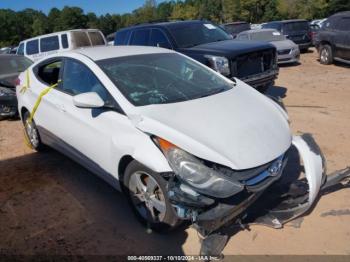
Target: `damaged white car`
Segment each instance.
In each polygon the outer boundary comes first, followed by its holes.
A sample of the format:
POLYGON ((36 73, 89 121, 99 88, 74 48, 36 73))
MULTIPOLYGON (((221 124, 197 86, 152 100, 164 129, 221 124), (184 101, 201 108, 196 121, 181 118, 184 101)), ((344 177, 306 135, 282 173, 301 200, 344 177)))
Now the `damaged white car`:
MULTIPOLYGON (((45 144, 61 151, 104 179, 127 195, 136 214, 144 223, 154 229, 162 230, 175 227, 183 220, 191 221, 200 234, 207 238, 229 223, 238 223, 247 217, 249 208, 266 190, 271 190, 284 175, 284 169, 288 162, 290 151, 295 148, 299 151, 306 175, 305 187, 299 194, 292 206, 282 208, 276 205, 254 220, 277 227, 308 210, 315 200, 325 179, 322 155, 311 136, 292 136, 286 112, 276 102, 261 94, 238 79, 234 82, 192 59, 167 49, 129 46, 125 47, 99 47, 82 49, 54 55, 31 66, 27 72, 21 74, 17 88, 18 104, 28 140, 34 149, 41 150, 45 144)), ((261 204, 257 210, 265 211, 265 207, 261 204)), ((276 195, 279 190, 272 190, 276 195)))

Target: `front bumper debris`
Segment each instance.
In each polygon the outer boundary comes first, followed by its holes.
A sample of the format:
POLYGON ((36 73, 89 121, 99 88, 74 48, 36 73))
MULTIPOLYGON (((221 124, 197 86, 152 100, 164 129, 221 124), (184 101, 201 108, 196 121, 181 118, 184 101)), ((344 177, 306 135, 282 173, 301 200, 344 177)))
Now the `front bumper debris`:
POLYGON ((228 238, 227 228, 233 226, 238 226, 244 229, 251 224, 259 224, 268 226, 274 228, 282 228, 284 224, 300 216, 312 211, 321 194, 329 192, 332 187, 337 186, 340 188, 347 187, 349 183, 340 187, 339 184, 350 178, 350 167, 334 174, 326 176, 326 165, 325 160, 320 149, 313 138, 310 134, 304 134, 301 136, 293 136, 292 146, 288 152, 288 164, 285 156, 282 169, 284 174, 280 175, 279 179, 275 180, 266 187, 260 187, 259 190, 252 191, 247 189, 227 199, 214 199, 198 194, 194 191, 188 190, 186 194, 180 189, 178 193, 172 190, 177 187, 173 184, 169 191, 174 194, 170 199, 177 210, 180 217, 184 219, 190 219, 194 228, 196 229, 202 238, 201 255, 208 255, 219 256, 225 245, 228 238), (180 192, 183 198, 178 198, 180 192), (188 203, 188 198, 193 199, 188 203), (176 200, 174 196, 178 197, 176 200))

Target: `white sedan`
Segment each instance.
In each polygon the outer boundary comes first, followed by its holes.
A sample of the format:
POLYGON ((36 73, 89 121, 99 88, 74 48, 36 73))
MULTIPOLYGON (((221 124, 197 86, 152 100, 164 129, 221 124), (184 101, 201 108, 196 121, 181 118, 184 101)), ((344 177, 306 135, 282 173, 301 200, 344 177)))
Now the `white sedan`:
POLYGON ((183 55, 166 49, 149 47, 116 47, 110 46, 81 49, 54 55, 36 63, 20 75, 17 88, 18 106, 29 142, 35 150, 40 151, 47 145, 56 149, 75 160, 125 193, 138 217, 154 229, 162 230, 175 227, 181 220, 190 220, 202 234, 207 234, 238 217, 268 188, 283 176, 283 169, 287 162, 289 150, 294 144, 302 158, 308 183, 307 200, 303 204, 303 209, 297 212, 294 208, 291 216, 295 217, 309 208, 317 196, 322 180, 322 160, 313 140, 292 136, 286 112, 276 103, 238 79, 234 82, 194 60, 183 55), (50 91, 45 88, 54 85, 50 91))

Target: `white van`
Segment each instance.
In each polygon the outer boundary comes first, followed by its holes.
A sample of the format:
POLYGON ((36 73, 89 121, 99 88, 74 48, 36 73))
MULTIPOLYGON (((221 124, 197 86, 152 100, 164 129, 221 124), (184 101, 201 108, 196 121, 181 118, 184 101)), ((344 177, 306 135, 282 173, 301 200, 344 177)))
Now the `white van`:
POLYGON ((74 49, 90 46, 94 46, 107 45, 107 42, 103 34, 100 30, 94 29, 74 29, 76 30, 71 30, 53 33, 39 36, 29 39, 20 42, 17 52, 18 55, 23 55, 35 61, 43 58, 51 54, 74 49))

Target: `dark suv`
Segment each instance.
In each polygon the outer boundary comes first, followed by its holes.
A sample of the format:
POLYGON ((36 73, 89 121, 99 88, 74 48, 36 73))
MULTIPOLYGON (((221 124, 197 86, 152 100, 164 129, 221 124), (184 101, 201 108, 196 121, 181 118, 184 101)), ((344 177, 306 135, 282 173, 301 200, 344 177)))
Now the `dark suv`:
POLYGON ((237 77, 244 81, 250 85, 263 91, 269 86, 273 84, 278 74, 278 67, 276 61, 276 51, 275 47, 268 43, 261 42, 239 41, 232 40, 232 37, 221 28, 207 21, 197 20, 192 21, 181 21, 143 24, 122 29, 116 33, 114 45, 134 45, 155 46, 172 49, 184 54, 214 69, 229 78, 237 77))
POLYGON ((288 20, 268 22, 262 25, 262 28, 270 28, 275 29, 279 31, 283 34, 289 39, 298 44, 299 48, 301 52, 306 52, 311 45, 311 32, 310 28, 309 23, 307 20, 299 19, 296 19, 292 20, 288 20))
POLYGON ((319 53, 320 63, 325 64, 331 64, 334 60, 342 62, 350 63, 350 11, 346 11, 332 15, 324 22, 316 37, 315 45, 319 53))

